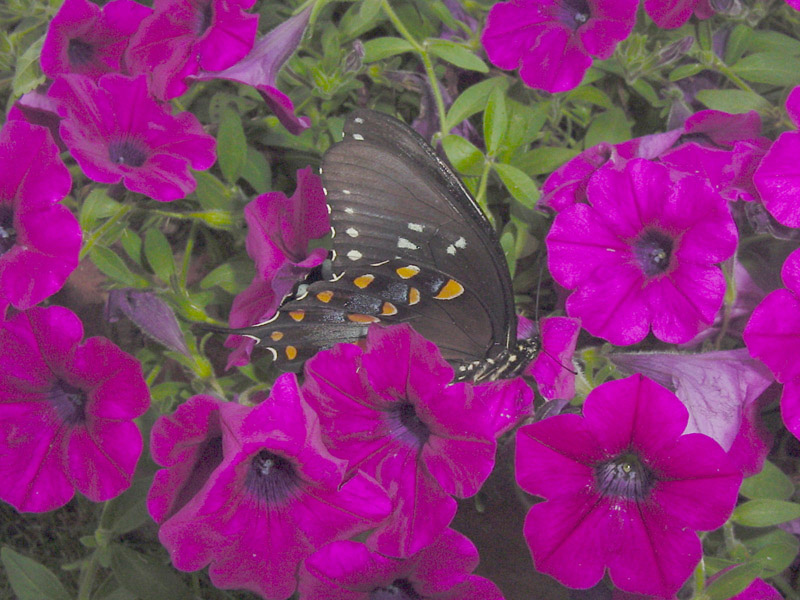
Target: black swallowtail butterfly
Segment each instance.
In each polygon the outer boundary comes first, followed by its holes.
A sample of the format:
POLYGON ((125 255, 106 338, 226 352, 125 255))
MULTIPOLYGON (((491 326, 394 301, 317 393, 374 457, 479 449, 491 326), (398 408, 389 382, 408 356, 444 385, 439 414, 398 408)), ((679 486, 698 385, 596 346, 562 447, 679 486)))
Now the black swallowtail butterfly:
POLYGON ((333 235, 331 258, 332 277, 300 287, 268 322, 229 332, 250 336, 272 352, 278 367, 290 371, 321 349, 363 338, 370 323, 409 323, 421 334, 438 345, 445 359, 456 368, 456 379, 477 381, 511 377, 519 374, 539 350, 536 339, 516 341, 517 320, 509 271, 496 234, 464 186, 421 136, 397 119, 378 112, 357 109, 345 121, 343 140, 330 148, 323 156, 321 174, 330 212, 333 235))

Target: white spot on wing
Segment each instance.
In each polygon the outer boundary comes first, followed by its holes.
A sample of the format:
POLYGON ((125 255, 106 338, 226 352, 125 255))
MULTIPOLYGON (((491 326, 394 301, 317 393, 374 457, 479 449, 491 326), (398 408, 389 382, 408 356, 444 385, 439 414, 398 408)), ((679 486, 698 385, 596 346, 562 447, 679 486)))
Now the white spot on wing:
POLYGON ((354 212, 353 208, 349 207, 347 207, 343 209, 346 214, 353 214, 354 212))
POLYGON ((420 224, 414 223, 408 223, 408 229, 418 232, 422 232, 424 228, 424 226, 420 224))
POLYGON ((461 237, 453 244, 458 248, 462 249, 466 248, 467 243, 464 237, 461 237))
POLYGON ((413 250, 418 250, 418 246, 410 241, 404 238, 400 237, 397 243, 398 248, 413 250))
POLYGON ((354 133, 352 137, 354 139, 358 141, 363 141, 364 139, 364 137, 360 134, 354 133))
POLYGON ((333 239, 336 235, 336 232, 334 227, 332 225, 330 229, 331 231, 331 236, 333 239))
POLYGON ((446 248, 446 252, 450 255, 455 255, 456 253, 456 249, 454 245, 452 244, 451 244, 446 248))
POLYGON ((346 195, 350 195, 352 191, 344 189, 343 188, 342 193, 346 195))
POLYGON ((343 270, 342 272, 337 274, 333 274, 330 281, 333 282, 335 282, 339 280, 344 276, 345 272, 343 270))
POLYGON ((359 251, 355 250, 351 250, 347 253, 346 257, 353 261, 356 261, 362 258, 362 254, 359 251))
POLYGON ((358 237, 359 233, 358 232, 355 228, 351 227, 345 231, 346 234, 352 238, 354 238, 358 237))
POLYGON ((364 122, 362 118, 358 117, 357 116, 354 120, 355 123, 362 124, 364 122))

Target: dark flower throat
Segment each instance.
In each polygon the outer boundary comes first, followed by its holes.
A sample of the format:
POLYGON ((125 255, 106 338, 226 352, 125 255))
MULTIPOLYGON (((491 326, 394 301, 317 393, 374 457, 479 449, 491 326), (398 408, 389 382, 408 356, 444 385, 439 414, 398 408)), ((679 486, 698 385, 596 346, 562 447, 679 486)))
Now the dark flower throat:
POLYGON ((282 504, 293 496, 299 487, 300 481, 293 464, 288 460, 263 448, 258 454, 253 457, 245 481, 245 487, 255 496, 271 507, 282 504))
POLYGON ((594 476, 597 489, 603 496, 620 498, 628 500, 641 501, 646 499, 656 482, 655 474, 647 465, 643 463, 637 454, 630 452, 594 466, 594 476))

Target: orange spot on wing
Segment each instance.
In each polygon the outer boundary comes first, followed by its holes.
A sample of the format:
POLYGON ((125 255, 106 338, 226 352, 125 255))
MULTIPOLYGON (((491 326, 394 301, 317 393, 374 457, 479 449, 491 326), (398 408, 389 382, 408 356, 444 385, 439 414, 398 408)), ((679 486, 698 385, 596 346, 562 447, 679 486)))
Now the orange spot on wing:
POLYGON ((331 291, 325 290, 327 291, 322 291, 316 294, 317 299, 322 302, 324 303, 328 303, 333 297, 333 292, 331 291))
POLYGON ((285 352, 286 356, 289 360, 294 360, 297 356, 298 352, 296 348, 295 347, 290 345, 285 348, 285 352))
POLYGON ((397 314, 398 310, 395 305, 389 302, 383 302, 381 314, 389 316, 397 314))
POLYGON ((292 319, 298 322, 302 321, 303 320, 305 316, 305 312, 301 310, 296 310, 298 311, 290 311, 289 314, 292 319))
POLYGON ((380 319, 374 316, 367 315, 363 314, 353 313, 355 314, 348 314, 347 317, 351 322, 364 324, 378 322, 380 319))
POLYGON ((270 336, 271 339, 276 342, 282 339, 284 335, 282 332, 278 331, 274 331, 270 336))
POLYGON ((354 279, 353 282, 356 286, 362 289, 366 288, 374 279, 374 275, 369 274, 365 274, 354 279))
POLYGON ((441 300, 448 300, 456 298, 464 293, 464 287, 459 283, 453 279, 449 279, 446 284, 442 287, 434 298, 441 300))
POLYGON ((416 288, 412 287, 409 289, 408 300, 408 305, 414 305, 420 302, 420 291, 416 288))
POLYGON ((420 267, 413 265, 409 265, 404 267, 400 267, 396 269, 396 272, 401 278, 406 279, 412 278, 420 272, 420 267))

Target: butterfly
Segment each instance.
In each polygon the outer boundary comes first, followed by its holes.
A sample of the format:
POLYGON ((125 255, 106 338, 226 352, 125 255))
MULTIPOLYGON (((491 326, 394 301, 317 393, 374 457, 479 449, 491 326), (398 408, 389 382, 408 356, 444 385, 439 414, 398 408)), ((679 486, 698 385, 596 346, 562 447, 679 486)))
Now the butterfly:
POLYGON ((328 277, 301 286, 283 302, 277 313, 265 323, 228 332, 249 336, 271 352, 278 368, 294 371, 318 351, 340 342, 355 342, 364 337, 371 323, 407 323, 438 346, 444 358, 455 368, 457 380, 483 381, 517 376, 538 353, 537 339, 516 340, 517 322, 510 274, 496 233, 465 187, 427 142, 405 123, 385 114, 365 109, 352 112, 344 123, 343 140, 331 146, 322 158, 321 175, 330 213, 332 240, 328 277))

